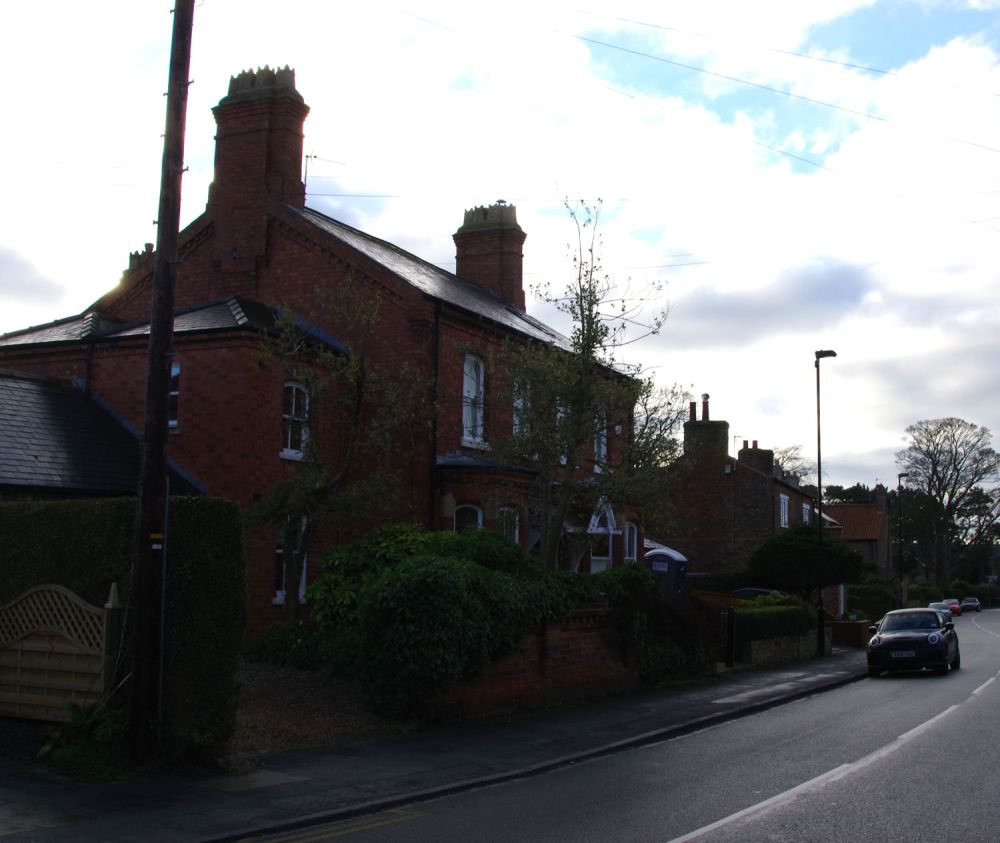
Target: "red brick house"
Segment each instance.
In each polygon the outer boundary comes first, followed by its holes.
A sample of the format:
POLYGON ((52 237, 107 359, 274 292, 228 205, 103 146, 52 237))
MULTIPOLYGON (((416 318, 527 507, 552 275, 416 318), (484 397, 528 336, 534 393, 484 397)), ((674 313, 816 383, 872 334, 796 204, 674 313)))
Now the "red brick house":
MULTIPOLYGON (((523 514, 530 471, 510 469, 490 458, 489 441, 510 434, 513 409, 489 398, 502 373, 491 368, 494 352, 506 341, 553 344, 569 349, 568 340, 526 314, 522 275, 524 232, 517 223, 515 207, 502 203, 467 211, 456 234, 456 274, 449 273, 397 247, 306 207, 301 176, 304 122, 309 110, 295 87, 293 71, 265 69, 233 77, 228 94, 213 110, 217 124, 215 174, 205 211, 180 233, 168 456, 199 489, 251 507, 300 464, 308 431, 308 391, 276 367, 261 364, 261 336, 274 332, 280 312, 299 314, 309 339, 334 354, 350 354, 360 340, 352 327, 323 315, 317 291, 346 288, 381 297, 381 311, 368 351, 384 368, 410 366, 432 384, 434 413, 426 426, 395 449, 402 504, 389 520, 421 523, 438 530, 475 526, 503 530, 528 547, 534 541, 523 514), (496 500, 497 475, 504 475, 505 500, 496 500)), ((152 248, 133 254, 119 284, 82 314, 0 337, 0 366, 13 371, 78 383, 134 428, 141 431, 153 271, 152 248)), ((276 572, 275 534, 259 530, 247 536, 250 633, 255 636, 279 616, 284 586, 276 572)), ((641 552, 642 538, 635 513, 607 510, 583 527, 606 536, 604 558, 581 561, 581 569, 616 564, 641 552)), ((628 430, 616 425, 606 431, 606 448, 613 453, 628 430)), ((373 526, 365 512, 357 512, 356 532, 373 526)), ((319 535, 312 552, 341 536, 319 535)))
POLYGON ((824 503, 824 516, 829 516, 841 526, 839 538, 860 554, 864 562, 876 565, 881 576, 888 578, 894 574, 890 569, 890 523, 887 497, 885 487, 879 482, 872 491, 873 499, 868 503, 824 503))
POLYGON ((786 478, 775 465, 773 451, 745 441, 735 458, 729 455, 729 422, 709 419, 709 395, 702 395, 701 417, 697 418, 697 403, 691 401, 688 421, 684 425, 683 455, 668 469, 673 477, 665 510, 669 531, 660 538, 687 558, 687 576, 694 579, 708 575, 735 572, 745 569, 753 552, 759 545, 782 529, 811 521, 815 511, 813 498, 799 487, 794 478, 786 478))

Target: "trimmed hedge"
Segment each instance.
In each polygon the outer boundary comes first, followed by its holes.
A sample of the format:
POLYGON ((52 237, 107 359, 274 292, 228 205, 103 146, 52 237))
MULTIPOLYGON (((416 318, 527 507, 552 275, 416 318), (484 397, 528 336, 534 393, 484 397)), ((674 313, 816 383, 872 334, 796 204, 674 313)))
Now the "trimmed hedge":
POLYGON ((856 614, 859 619, 867 619, 874 622, 882 618, 886 612, 898 608, 899 597, 898 584, 894 586, 883 583, 868 583, 859 585, 847 585, 847 614, 856 614))
MULTIPOLYGON (((166 644, 164 675, 163 751, 172 758, 198 762, 211 761, 223 752, 234 729, 237 692, 235 673, 242 646, 246 615, 246 587, 241 512, 235 503, 218 499, 173 497, 170 502, 165 618, 166 644)), ((131 588, 131 567, 137 518, 137 499, 117 499, 0 503, 0 603, 6 603, 32 586, 50 582, 65 586, 96 606, 105 604, 111 583, 117 581, 128 624, 131 588)))
POLYGON ((735 619, 737 641, 743 642, 760 640, 785 636, 802 636, 815 627, 815 612, 804 605, 793 605, 752 606, 737 609, 735 619))

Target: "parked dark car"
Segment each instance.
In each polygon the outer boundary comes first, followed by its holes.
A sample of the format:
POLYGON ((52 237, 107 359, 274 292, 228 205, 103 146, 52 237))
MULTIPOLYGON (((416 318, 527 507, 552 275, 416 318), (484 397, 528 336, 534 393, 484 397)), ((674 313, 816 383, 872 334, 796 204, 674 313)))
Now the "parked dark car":
POLYGON ((961 608, 963 612, 970 611, 981 612, 981 603, 979 599, 975 597, 966 597, 961 602, 961 608))
POLYGON ((877 625, 869 628, 872 637, 869 642, 867 652, 868 672, 870 676, 878 676, 884 671, 894 672, 898 671, 930 669, 944 675, 950 668, 956 670, 960 668, 960 654, 958 637, 952 621, 944 619, 937 609, 927 608, 896 610, 888 612, 877 625))
POLYGON ((945 620, 952 620, 954 615, 949 604, 942 602, 933 602, 928 604, 928 608, 934 609, 943 614, 945 620))
POLYGON ((957 598, 946 598, 942 601, 947 604, 951 610, 953 615, 958 616, 962 615, 962 610, 960 602, 957 598))

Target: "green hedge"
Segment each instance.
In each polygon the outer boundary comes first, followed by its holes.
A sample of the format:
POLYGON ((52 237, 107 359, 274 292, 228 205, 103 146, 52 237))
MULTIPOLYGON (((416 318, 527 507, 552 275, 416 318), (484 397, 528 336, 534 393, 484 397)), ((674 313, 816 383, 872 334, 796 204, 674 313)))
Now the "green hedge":
MULTIPOLYGON (((246 586, 241 514, 237 504, 217 499, 174 497, 170 503, 165 623, 166 638, 163 724, 164 752, 177 759, 209 761, 223 752, 233 731, 237 698, 236 667, 242 645, 246 616, 246 586)), ((0 603, 6 603, 35 584, 56 583, 73 591, 94 605, 104 605, 111 584, 116 581, 128 624, 131 586, 131 567, 138 502, 132 498, 52 502, 0 503, 0 603)))
POLYGON ((804 605, 791 605, 753 606, 736 610, 735 629, 737 641, 744 642, 787 636, 802 636, 815 626, 815 611, 804 605))
POLYGON ((859 585, 847 585, 847 615, 855 614, 858 619, 866 619, 876 621, 882 618, 886 612, 898 608, 899 597, 898 586, 884 583, 868 583, 859 585))

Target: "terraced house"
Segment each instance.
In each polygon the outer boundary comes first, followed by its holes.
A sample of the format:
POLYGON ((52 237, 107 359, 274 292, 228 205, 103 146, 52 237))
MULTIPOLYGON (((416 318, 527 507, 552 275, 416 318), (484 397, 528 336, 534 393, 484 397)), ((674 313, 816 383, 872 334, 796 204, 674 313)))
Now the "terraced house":
MULTIPOLYGON (((364 479, 389 465, 394 495, 352 501, 318 527, 301 557, 306 582, 318 549, 384 522, 417 522, 435 529, 499 529, 529 548, 537 539, 527 507, 532 468, 505 464, 495 456, 490 444, 510 436, 517 415, 505 389, 501 350, 509 343, 551 345, 569 350, 567 339, 525 313, 521 255, 525 238, 513 206, 501 202, 465 211, 455 235, 456 273, 447 272, 397 247, 307 207, 302 173, 304 125, 309 109, 295 87, 293 70, 240 73, 214 111, 217 127, 214 179, 204 212, 181 232, 173 344, 169 459, 187 489, 236 500, 251 512, 294 474, 308 468, 312 448, 328 470, 364 479), (366 377, 381 390, 382 412, 363 406, 357 390, 366 377), (321 376, 327 363, 338 374, 327 384, 321 376), (385 413, 384 402, 399 401, 399 413, 385 413)), ((0 366, 25 381, 70 384, 125 431, 141 431, 153 273, 152 246, 133 254, 119 283, 83 313, 0 337, 0 366)), ((253 636, 280 616, 286 581, 278 530, 274 525, 248 532, 249 617, 253 636)), ((593 535, 592 551, 571 560, 580 571, 612 565, 642 553, 641 529, 636 513, 608 506, 569 525, 593 535)), ((630 432, 628 416, 604 421, 595 435, 591 463, 577 466, 582 473, 614 455, 630 432)))

